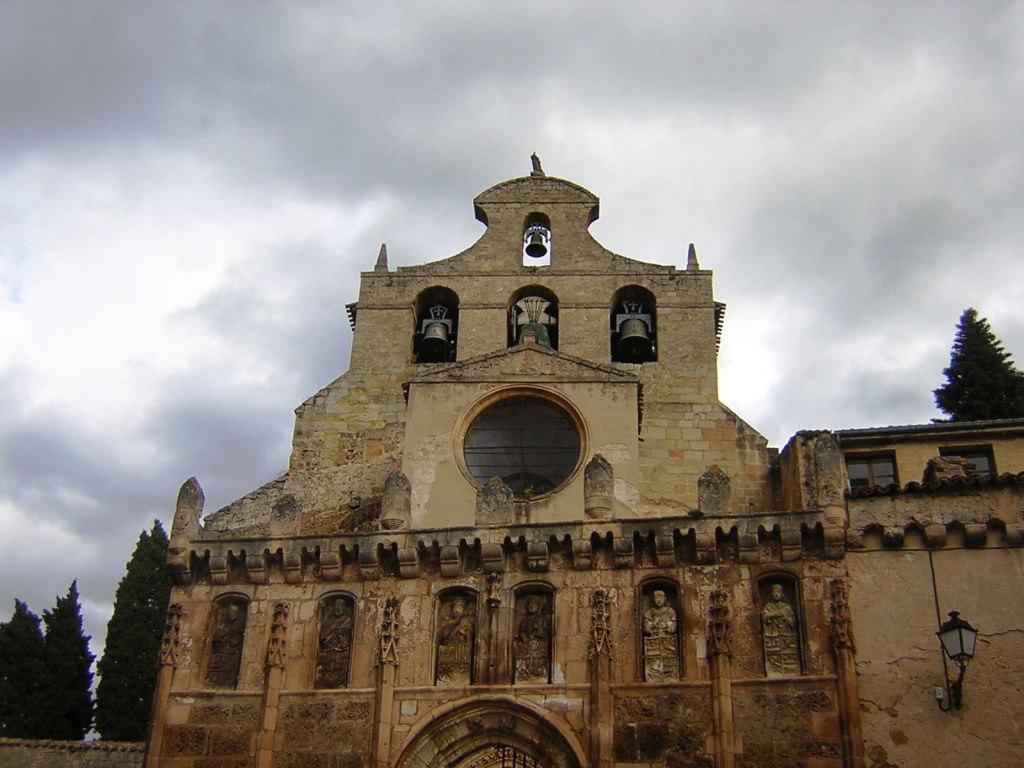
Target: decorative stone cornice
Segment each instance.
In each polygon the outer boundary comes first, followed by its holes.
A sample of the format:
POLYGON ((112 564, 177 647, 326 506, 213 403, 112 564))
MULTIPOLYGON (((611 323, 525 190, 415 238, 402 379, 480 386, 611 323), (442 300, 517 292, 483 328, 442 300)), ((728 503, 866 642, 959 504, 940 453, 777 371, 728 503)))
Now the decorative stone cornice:
POLYGON ((168 559, 174 579, 180 585, 204 581, 219 585, 240 584, 293 583, 350 579, 375 580, 383 577, 414 578, 431 569, 450 579, 476 572, 501 573, 517 569, 537 573, 559 568, 668 568, 680 565, 709 565, 732 562, 750 563, 842 558, 846 531, 828 526, 821 511, 801 512, 747 516, 681 517, 463 528, 384 531, 323 537, 197 539, 168 559))

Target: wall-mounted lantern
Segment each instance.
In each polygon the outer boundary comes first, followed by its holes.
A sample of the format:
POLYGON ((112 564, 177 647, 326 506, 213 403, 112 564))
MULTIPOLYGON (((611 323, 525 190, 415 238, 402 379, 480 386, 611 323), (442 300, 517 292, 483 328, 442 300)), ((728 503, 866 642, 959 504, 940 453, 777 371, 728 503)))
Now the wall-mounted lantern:
POLYGON ((946 675, 946 697, 941 689, 936 690, 939 708, 943 711, 959 710, 963 707, 962 686, 966 666, 974 655, 977 636, 977 631, 966 621, 960 618, 958 611, 951 611, 947 621, 941 625, 937 634, 946 655, 957 664, 959 672, 956 680, 951 684, 944 662, 944 671, 946 675), (943 707, 943 698, 948 698, 948 704, 943 707))

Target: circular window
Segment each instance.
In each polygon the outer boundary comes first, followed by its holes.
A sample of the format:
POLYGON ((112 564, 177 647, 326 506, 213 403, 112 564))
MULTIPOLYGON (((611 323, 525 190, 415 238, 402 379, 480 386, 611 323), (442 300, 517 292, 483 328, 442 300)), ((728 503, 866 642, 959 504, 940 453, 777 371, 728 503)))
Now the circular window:
POLYGON ((488 407, 476 417, 468 429, 464 443, 464 456, 467 468, 475 480, 482 485, 494 477, 500 477, 518 497, 536 496, 554 490, 563 484, 574 471, 579 461, 581 440, 575 420, 564 410, 549 400, 531 396, 515 396, 502 399, 488 407))

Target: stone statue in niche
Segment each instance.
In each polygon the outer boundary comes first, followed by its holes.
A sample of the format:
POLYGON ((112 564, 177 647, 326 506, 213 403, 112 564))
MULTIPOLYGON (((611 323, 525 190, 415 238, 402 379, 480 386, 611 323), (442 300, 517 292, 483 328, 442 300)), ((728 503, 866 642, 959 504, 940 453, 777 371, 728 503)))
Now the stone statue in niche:
POLYGON ((349 600, 340 595, 323 601, 321 609, 321 621, 315 675, 315 688, 338 688, 345 687, 348 681, 353 628, 352 606, 349 600))
POLYGON ((441 605, 438 641, 436 679, 438 684, 467 684, 472 682, 472 665, 476 626, 475 611, 475 601, 464 594, 458 593, 445 598, 441 605))
POLYGON ((767 586, 767 595, 762 594, 762 603, 761 616, 763 649, 766 675, 770 677, 801 674, 801 662, 799 648, 799 633, 796 613, 782 583, 776 582, 767 586))
POLYGON ((206 673, 206 686, 214 688, 231 688, 236 687, 242 653, 248 605, 245 600, 238 598, 218 601, 215 605, 210 658, 206 673))
POLYGON ((676 680, 679 676, 678 629, 677 612, 665 589, 655 588, 647 592, 642 620, 644 660, 644 680, 649 681, 676 680))
POLYGON ((516 683, 548 683, 550 679, 550 659, 551 621, 548 596, 541 594, 529 594, 516 602, 516 630, 514 642, 514 671, 516 683))

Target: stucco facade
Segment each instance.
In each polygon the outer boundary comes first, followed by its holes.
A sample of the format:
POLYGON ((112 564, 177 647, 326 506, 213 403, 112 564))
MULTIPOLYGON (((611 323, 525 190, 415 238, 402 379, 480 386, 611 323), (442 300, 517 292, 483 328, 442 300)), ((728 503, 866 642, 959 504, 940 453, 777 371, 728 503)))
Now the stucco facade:
MULTIPOLYGON (((684 268, 648 264, 609 252, 589 235, 599 200, 582 186, 546 176, 537 163, 531 175, 498 184, 476 197, 473 210, 488 229, 464 252, 419 266, 389 269, 384 248, 349 312, 354 331, 350 369, 298 407, 288 473, 204 519, 202 490, 194 479, 182 486, 172 527, 170 565, 175 578, 146 765, 182 768, 225 766, 614 766, 932 766, 1024 763, 1017 712, 1024 700, 1012 674, 1024 624, 1014 591, 1021 579, 1021 474, 936 479, 914 487, 849 493, 844 452, 859 436, 801 432, 780 452, 718 400, 716 356, 724 309, 691 246, 684 268), (936 593, 943 611, 957 608, 984 633, 967 685, 966 707, 950 715, 935 707, 933 687, 944 683, 936 644, 936 593), (547 253, 538 260, 523 251, 539 239, 547 253), (933 754, 936 739, 950 746, 947 756, 933 754)), ((998 471, 1019 470, 1021 435, 1010 428, 998 471)), ((920 436, 884 435, 894 445, 920 436)))

